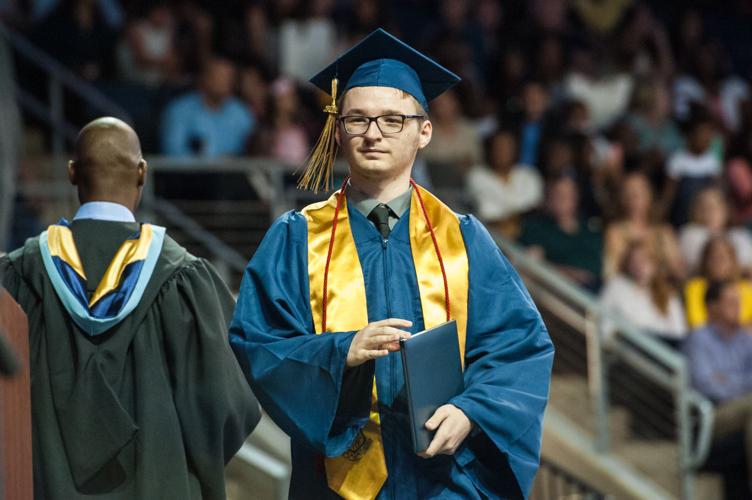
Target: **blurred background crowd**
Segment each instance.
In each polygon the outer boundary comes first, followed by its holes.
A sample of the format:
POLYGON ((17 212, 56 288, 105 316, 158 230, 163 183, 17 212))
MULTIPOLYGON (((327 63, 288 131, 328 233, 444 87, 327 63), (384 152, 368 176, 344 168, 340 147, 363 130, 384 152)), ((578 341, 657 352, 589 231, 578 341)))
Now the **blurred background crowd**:
MULTIPOLYGON (((327 99, 306 80, 373 29, 381 26, 462 76, 462 83, 429 104, 434 138, 416 161, 415 178, 432 189, 456 191, 454 203, 598 295, 602 303, 671 346, 678 347, 691 330, 707 323, 706 291, 713 282, 733 283, 738 293, 738 323, 741 328, 752 326, 752 33, 752 0, 671 2, 655 0, 191 0, 0 0, 0 19, 128 111, 141 138, 145 154, 185 158, 264 157, 295 167, 303 164, 324 122, 321 108, 327 99)), ((30 68, 19 62, 15 69, 20 86, 40 95, 48 91, 30 68)), ((79 127, 92 117, 73 95, 65 95, 67 119, 79 127)), ((35 221, 35 205, 19 196, 16 205, 17 218, 35 221)), ((13 233, 10 248, 41 229, 42 220, 13 233)), ((24 128, 34 128, 35 117, 24 115, 24 128)), ((744 382, 742 392, 752 391, 752 384, 744 382)))

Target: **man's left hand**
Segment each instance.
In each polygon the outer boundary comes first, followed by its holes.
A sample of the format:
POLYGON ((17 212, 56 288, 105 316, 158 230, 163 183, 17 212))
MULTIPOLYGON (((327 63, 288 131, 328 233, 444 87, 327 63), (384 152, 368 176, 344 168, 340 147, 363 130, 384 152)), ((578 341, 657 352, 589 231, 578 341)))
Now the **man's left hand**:
POLYGON ((451 404, 447 404, 438 408, 431 418, 426 422, 425 427, 431 431, 435 431, 434 436, 428 448, 418 455, 424 458, 430 458, 440 454, 451 455, 455 453, 472 429, 472 423, 462 410, 451 404))

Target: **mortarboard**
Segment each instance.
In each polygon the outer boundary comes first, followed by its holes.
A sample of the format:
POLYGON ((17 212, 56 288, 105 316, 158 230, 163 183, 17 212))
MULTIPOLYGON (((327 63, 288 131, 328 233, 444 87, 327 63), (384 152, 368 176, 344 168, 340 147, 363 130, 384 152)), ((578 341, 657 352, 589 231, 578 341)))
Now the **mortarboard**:
POLYGON ((316 191, 321 188, 331 186, 331 174, 336 151, 334 132, 338 112, 337 108, 338 86, 343 89, 342 93, 354 87, 366 87, 373 86, 397 88, 411 95, 427 110, 429 101, 459 82, 459 77, 436 62, 380 28, 371 33, 311 79, 312 83, 332 96, 332 103, 323 109, 329 115, 323 131, 307 163, 305 171, 299 182, 299 187, 316 191))

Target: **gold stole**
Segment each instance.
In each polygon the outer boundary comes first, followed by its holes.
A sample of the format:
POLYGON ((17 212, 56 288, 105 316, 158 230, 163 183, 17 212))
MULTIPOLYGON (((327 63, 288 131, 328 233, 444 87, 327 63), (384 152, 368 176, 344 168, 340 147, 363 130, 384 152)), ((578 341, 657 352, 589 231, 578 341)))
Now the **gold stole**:
MULTIPOLYGON (((326 331, 333 332, 360 330, 368 324, 365 284, 355 244, 348 220, 347 204, 344 198, 337 216, 337 225, 334 240, 331 244, 331 262, 327 277, 325 271, 339 190, 326 201, 307 206, 302 212, 308 224, 308 269, 310 285, 310 300, 314 325, 317 335, 322 333, 324 280, 328 279, 327 318, 326 331)), ((417 276, 425 329, 446 322, 445 294, 441 268, 418 194, 419 189, 427 215, 431 221, 444 264, 448 282, 452 317, 457 323, 461 357, 464 363, 468 297, 468 260, 457 214, 426 190, 414 184, 409 217, 410 244, 417 276)), ((377 496, 387 477, 387 473, 380 429, 376 384, 374 379, 370 418, 348 452, 339 457, 326 458, 325 465, 329 487, 345 499, 372 499, 377 496)))

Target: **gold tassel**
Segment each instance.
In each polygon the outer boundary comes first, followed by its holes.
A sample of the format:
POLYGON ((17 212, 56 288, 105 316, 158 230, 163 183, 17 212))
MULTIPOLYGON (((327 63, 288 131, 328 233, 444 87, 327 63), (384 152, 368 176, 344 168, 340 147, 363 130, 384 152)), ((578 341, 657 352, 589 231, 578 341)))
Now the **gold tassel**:
POLYGON ((306 163, 305 170, 297 185, 301 189, 311 190, 315 193, 322 189, 331 190, 333 186, 333 166, 337 151, 337 146, 335 138, 335 130, 338 111, 336 102, 337 98, 337 87, 338 81, 335 77, 332 81, 332 104, 325 106, 323 111, 328 114, 324 128, 313 150, 306 163))

